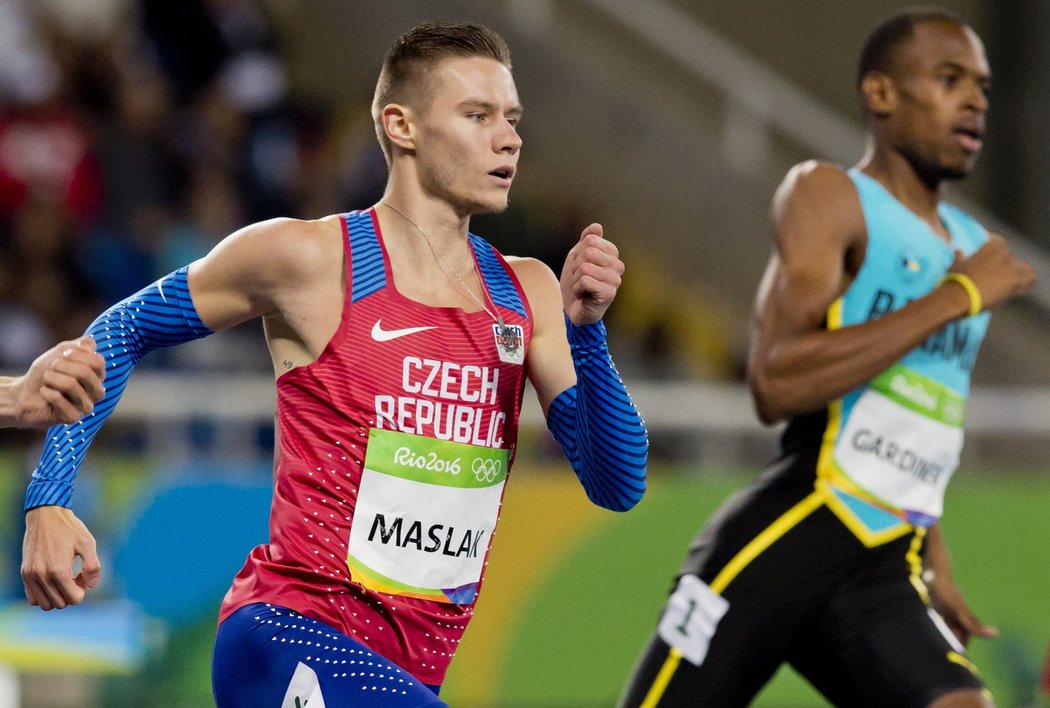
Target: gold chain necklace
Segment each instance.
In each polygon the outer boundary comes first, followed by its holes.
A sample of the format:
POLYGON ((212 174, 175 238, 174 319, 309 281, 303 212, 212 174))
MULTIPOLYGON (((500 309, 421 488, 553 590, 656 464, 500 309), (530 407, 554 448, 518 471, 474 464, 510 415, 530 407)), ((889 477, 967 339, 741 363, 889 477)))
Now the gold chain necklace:
MULTIPOLYGON (((485 283, 479 274, 478 278, 483 292, 492 306, 492 311, 473 291, 458 273, 437 251, 432 242, 419 225, 401 211, 384 200, 380 200, 380 204, 391 210, 413 226, 422 237, 435 258, 444 268, 459 284, 470 298, 489 315, 498 326, 498 342, 508 354, 514 354, 520 346, 521 340, 505 322, 499 313, 485 283)), ((471 269, 476 271, 476 263, 471 256, 471 269)))

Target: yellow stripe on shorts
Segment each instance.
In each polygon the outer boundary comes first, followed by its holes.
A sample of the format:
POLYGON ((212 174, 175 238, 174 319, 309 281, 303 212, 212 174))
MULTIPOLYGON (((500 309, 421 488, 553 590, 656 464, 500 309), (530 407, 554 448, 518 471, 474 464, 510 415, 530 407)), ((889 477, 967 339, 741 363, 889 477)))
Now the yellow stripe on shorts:
POLYGON ((682 658, 682 652, 676 648, 672 647, 669 652, 668 658, 666 659, 645 698, 639 708, 655 708, 666 689, 682 658))
POLYGON ((819 490, 813 492, 786 512, 751 541, 728 563, 716 577, 709 587, 719 595, 739 573, 759 555, 767 549, 775 542, 814 511, 825 504, 825 493, 819 490))
MULTIPOLYGON (((783 514, 738 552, 716 577, 709 587, 714 593, 721 594, 734 578, 751 562, 792 528, 825 503, 825 492, 816 490, 783 514)), ((677 648, 671 647, 667 657, 639 708, 656 708, 681 662, 682 654, 677 648)))

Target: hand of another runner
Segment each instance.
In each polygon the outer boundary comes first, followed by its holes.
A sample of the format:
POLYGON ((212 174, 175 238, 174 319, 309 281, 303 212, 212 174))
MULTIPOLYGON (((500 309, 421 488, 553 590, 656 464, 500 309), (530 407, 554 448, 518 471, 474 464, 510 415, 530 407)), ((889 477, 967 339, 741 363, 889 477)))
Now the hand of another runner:
POLYGON ((973 636, 990 638, 998 636, 998 629, 984 624, 973 612, 965 600, 954 581, 937 576, 928 586, 933 607, 942 617, 948 626, 965 647, 973 636))
POLYGON ((101 569, 94 538, 83 523, 69 509, 58 506, 40 506, 27 512, 21 572, 27 598, 30 604, 45 610, 59 609, 78 604, 82 601, 88 589, 96 587, 99 581, 101 569), (81 571, 74 577, 73 572, 74 559, 79 556, 82 561, 81 571))
POLYGON ((35 360, 25 375, 18 379, 19 389, 15 403, 15 414, 20 425, 31 427, 44 427, 57 423, 73 423, 92 410, 94 403, 104 395, 103 380, 105 373, 104 359, 95 350, 95 343, 90 337, 82 337, 78 340, 62 342, 43 354, 35 360))
POLYGON ((617 246, 603 238, 603 227, 596 222, 583 229, 580 240, 570 251, 565 261, 560 280, 564 310, 573 324, 591 324, 600 320, 612 302, 621 283, 621 276, 626 268, 619 258, 617 246))

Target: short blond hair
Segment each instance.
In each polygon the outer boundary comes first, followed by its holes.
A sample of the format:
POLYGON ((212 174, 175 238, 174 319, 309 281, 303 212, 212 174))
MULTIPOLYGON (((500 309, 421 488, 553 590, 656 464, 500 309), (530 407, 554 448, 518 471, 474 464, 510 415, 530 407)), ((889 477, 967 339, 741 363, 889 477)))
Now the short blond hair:
POLYGON ((418 109, 424 106, 431 100, 426 75, 438 62, 446 58, 479 56, 494 59, 511 69, 510 51, 504 39, 496 32, 478 24, 460 23, 426 22, 401 35, 387 54, 380 72, 372 104, 372 114, 378 139, 388 165, 392 162, 391 146, 381 122, 381 114, 384 107, 392 103, 415 104, 418 109))

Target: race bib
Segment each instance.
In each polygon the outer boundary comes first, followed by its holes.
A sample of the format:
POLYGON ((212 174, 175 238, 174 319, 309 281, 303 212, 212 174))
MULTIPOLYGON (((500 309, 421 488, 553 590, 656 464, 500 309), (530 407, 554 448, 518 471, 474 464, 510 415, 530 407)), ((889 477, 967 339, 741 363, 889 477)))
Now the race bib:
POLYGON ((468 604, 475 600, 487 550, 494 530, 508 470, 509 451, 439 440, 395 431, 371 429, 349 541, 347 563, 353 580, 363 586, 384 593, 424 598, 441 602, 468 604))
POLYGON ((847 421, 835 444, 835 460, 838 466, 851 480, 883 502, 933 522, 942 515, 944 490, 958 464, 963 442, 962 418, 963 398, 957 393, 933 380, 897 365, 877 377, 855 403, 847 421))
POLYGON ((706 656, 710 642, 720 621, 730 607, 728 601, 713 591, 695 575, 685 575, 680 578, 675 591, 671 596, 659 624, 658 633, 661 639, 670 646, 678 649, 686 660, 695 665, 700 665, 706 656))

